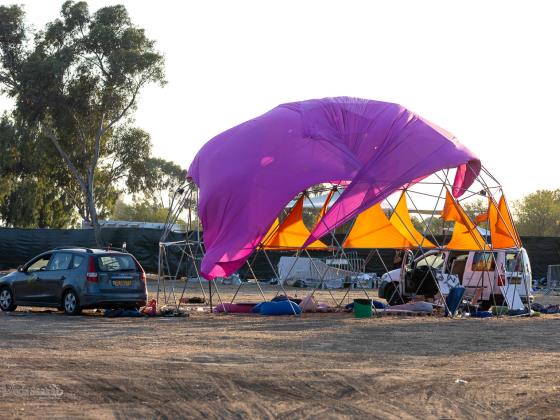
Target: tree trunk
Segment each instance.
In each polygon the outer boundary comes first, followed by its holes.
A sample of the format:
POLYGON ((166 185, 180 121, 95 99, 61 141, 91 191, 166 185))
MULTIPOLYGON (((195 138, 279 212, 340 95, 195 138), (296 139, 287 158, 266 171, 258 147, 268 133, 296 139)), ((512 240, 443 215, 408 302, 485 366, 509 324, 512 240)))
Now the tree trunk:
POLYGON ((88 208, 90 215, 91 223, 93 228, 97 247, 101 248, 105 245, 102 237, 101 228, 99 224, 95 203, 92 186, 88 184, 87 201, 88 208))

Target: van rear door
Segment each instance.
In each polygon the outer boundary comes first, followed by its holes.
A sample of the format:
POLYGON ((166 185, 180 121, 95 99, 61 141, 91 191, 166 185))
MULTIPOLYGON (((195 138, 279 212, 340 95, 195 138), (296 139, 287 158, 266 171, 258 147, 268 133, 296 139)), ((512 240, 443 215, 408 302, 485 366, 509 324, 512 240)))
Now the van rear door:
POLYGON ((470 252, 465 267, 463 277, 463 286, 466 287, 468 295, 472 296, 476 293, 484 300, 489 300, 492 293, 499 293, 499 290, 494 291, 495 287, 497 253, 485 251, 478 251, 474 252, 470 252))
POLYGON ((523 248, 519 250, 505 251, 505 273, 508 284, 516 289, 520 296, 525 297, 528 291, 530 293, 532 285, 532 278, 529 260, 526 252, 523 248))

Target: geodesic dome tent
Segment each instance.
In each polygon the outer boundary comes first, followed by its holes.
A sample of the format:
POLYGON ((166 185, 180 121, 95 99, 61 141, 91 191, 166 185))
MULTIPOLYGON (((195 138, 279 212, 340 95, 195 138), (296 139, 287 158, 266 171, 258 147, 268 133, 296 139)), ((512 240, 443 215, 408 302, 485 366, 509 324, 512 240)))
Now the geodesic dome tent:
POLYGON ((201 274, 208 279, 228 276, 241 267, 267 234, 286 205, 299 193, 314 185, 332 183, 344 187, 341 196, 326 212, 300 246, 305 248, 387 197, 398 189, 415 184, 431 174, 443 169, 456 168, 455 178, 450 188, 453 199, 462 196, 479 174, 482 165, 473 153, 457 142, 454 136, 398 104, 344 97, 339 97, 283 104, 260 116, 218 135, 203 146, 191 164, 188 173, 200 190, 199 213, 204 232, 205 253, 201 266, 201 274))

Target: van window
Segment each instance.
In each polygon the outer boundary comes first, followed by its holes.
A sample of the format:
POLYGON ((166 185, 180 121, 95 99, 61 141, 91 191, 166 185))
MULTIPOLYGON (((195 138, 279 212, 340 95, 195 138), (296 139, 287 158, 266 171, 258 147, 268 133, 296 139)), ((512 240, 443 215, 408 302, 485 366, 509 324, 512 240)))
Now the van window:
POLYGON ((475 252, 473 260, 471 270, 474 271, 495 271, 495 258, 497 257, 490 252, 475 252))
POLYGON ((522 255, 518 255, 517 253, 506 253, 506 271, 509 272, 519 272, 523 271, 523 267, 522 266, 523 260, 522 255))

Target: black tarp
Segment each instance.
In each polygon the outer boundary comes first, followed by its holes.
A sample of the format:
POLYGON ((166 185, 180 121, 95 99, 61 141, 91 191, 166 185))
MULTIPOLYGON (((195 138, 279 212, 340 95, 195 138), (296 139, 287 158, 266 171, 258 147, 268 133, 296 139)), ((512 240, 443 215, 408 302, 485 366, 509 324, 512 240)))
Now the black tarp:
MULTIPOLYGON (((15 229, 0 228, 0 269, 14 268, 24 263, 34 256, 48 250, 62 246, 96 247, 93 229, 15 229)), ((157 272, 159 242, 162 232, 156 229, 138 228, 102 228, 102 236, 106 244, 110 244, 114 247, 119 248, 126 242, 128 252, 134 255, 148 272, 157 272)), ((172 241, 185 239, 185 234, 172 233, 168 240, 172 241)))
MULTIPOLYGON (((37 254, 61 246, 72 246, 95 247, 94 232, 90 229, 16 229, 0 228, 0 269, 14 268, 24 263, 37 254)), ((119 248, 126 242, 128 251, 134 255, 148 272, 157 272, 158 253, 159 243, 162 232, 158 229, 136 228, 102 228, 102 235, 105 243, 110 244, 114 247, 119 248)), ((548 264, 560 264, 560 237, 522 237, 522 241, 530 257, 534 277, 538 278, 546 276, 548 264)), ((256 274, 260 279, 273 278, 273 272, 263 251, 249 258, 256 274)), ((376 254, 367 264, 366 271, 371 272, 384 273, 384 268, 376 254)), ((394 251, 390 250, 380 250, 381 255, 387 267, 391 269, 393 265, 394 251)), ((267 251, 267 255, 276 267, 281 255, 293 255, 293 252, 267 251)), ((186 233, 171 233, 166 241, 178 241, 186 239, 186 233)), ((310 251, 311 256, 322 257, 329 257, 329 252, 310 251)), ((353 250, 358 257, 366 258, 370 250, 353 250)), ((170 251, 170 264, 179 257, 179 253, 170 251)), ((242 277, 249 276, 246 264, 240 271, 242 277)))

